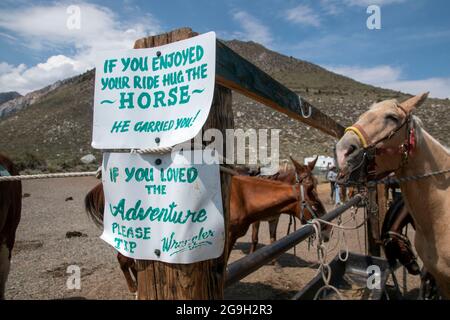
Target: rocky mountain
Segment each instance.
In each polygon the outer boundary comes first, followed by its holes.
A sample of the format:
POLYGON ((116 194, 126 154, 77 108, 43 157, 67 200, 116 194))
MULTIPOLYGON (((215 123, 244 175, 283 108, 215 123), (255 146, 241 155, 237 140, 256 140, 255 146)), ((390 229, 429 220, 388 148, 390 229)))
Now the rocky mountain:
POLYGON ((10 99, 6 99, 4 102, 0 102, 0 119, 5 118, 10 115, 30 106, 39 101, 39 99, 48 94, 52 92, 62 85, 67 83, 71 83, 75 81, 80 76, 75 76, 77 77, 69 78, 64 80, 58 81, 50 85, 38 90, 29 93, 24 96, 21 95, 16 92, 10 92, 18 96, 14 96, 10 99))
POLYGON ((18 92, 12 91, 10 92, 1 92, 0 95, 0 105, 6 102, 19 97, 21 96, 18 92))
MULTIPOLYGON (((83 74, 57 83, 0 105, 0 150, 14 158, 21 168, 54 171, 85 168, 79 158, 91 152, 100 162, 101 154, 91 148, 92 110, 94 87, 94 69, 83 74)), ((257 43, 234 40, 226 42, 228 46, 323 111, 345 126, 350 124, 374 102, 389 98, 406 99, 407 95, 399 92, 370 86, 331 72, 319 66, 293 57, 289 57, 267 49, 257 43)), ((233 92, 233 110, 235 118, 235 127, 245 129, 280 129, 280 159, 287 159, 290 154, 300 160, 304 157, 316 154, 331 154, 335 139, 254 101, 233 92)), ((423 121, 428 131, 444 144, 449 144, 450 125, 448 111, 450 104, 449 100, 430 99, 416 113, 423 121)))

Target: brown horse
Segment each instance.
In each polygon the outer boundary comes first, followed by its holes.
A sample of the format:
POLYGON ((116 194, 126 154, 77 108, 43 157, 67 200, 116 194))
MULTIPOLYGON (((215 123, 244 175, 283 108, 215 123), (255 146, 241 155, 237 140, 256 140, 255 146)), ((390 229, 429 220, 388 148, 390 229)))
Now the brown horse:
MULTIPOLYGON (((308 163, 308 166, 302 166, 291 157, 290 159, 294 165, 294 168, 284 168, 275 174, 265 176, 259 174, 256 176, 267 179, 287 183, 293 185, 300 182, 296 180, 298 176, 296 168, 301 168, 302 172, 306 173, 302 181, 303 188, 316 188, 317 184, 317 180, 312 173, 318 158, 308 163)), ((260 224, 261 221, 268 221, 269 225, 270 242, 272 243, 276 241, 277 237, 276 235, 280 214, 252 223, 252 243, 250 249, 250 253, 253 253, 256 249, 259 241, 258 237, 260 224)), ((306 223, 307 219, 303 216, 302 223, 306 223)), ((317 192, 309 194, 315 197, 317 196, 317 192)), ((321 202, 318 198, 314 198, 314 202, 321 202)), ((324 211, 324 210, 322 205, 321 215, 324 211)))
MULTIPOLYGON (((15 235, 21 217, 22 193, 22 186, 21 181, 5 181, 0 183, 0 299, 5 299, 5 290, 7 278, 9 273, 11 256, 15 241, 15 235)), ((0 154, 0 175, 19 175, 13 164, 6 156, 0 154)))
MULTIPOLYGON (((303 222, 313 218, 322 216, 326 211, 316 192, 316 181, 312 175, 314 163, 304 166, 292 159, 295 168, 294 175, 297 183, 294 185, 268 179, 246 176, 233 176, 231 184, 230 204, 229 241, 229 254, 237 239, 245 234, 251 223, 284 213, 291 214, 298 218, 303 222)), ((103 222, 104 202, 103 184, 99 183, 85 196, 85 207, 88 214, 97 225, 101 226, 103 222)), ((136 284, 137 276, 134 260, 117 253, 117 258, 127 283, 130 292, 136 292, 136 284), (131 277, 131 272, 135 279, 131 277)), ((323 235, 326 241, 329 235, 329 228, 324 228, 323 235)), ((286 173, 279 173, 278 178, 281 179, 286 173)))
MULTIPOLYGON (((85 208, 88 214, 94 222, 98 227, 103 227, 103 217, 105 201, 102 183, 98 183, 93 189, 89 191, 84 200, 85 204, 85 208)), ((121 270, 126 280, 129 291, 133 293, 137 291, 137 271, 135 267, 135 260, 127 257, 118 252, 117 257, 121 270), (132 278, 131 273, 133 273, 134 279, 132 278)))
POLYGON ((354 125, 346 129, 345 133, 336 146, 336 153, 339 166, 341 170, 341 181, 352 180, 364 181, 372 177, 379 179, 393 172, 401 182, 400 186, 407 208, 414 220, 416 228, 415 239, 415 247, 419 256, 423 262, 425 269, 434 277, 442 295, 450 300, 450 194, 448 172, 450 168, 450 153, 446 148, 425 131, 420 120, 412 115, 413 110, 421 105, 426 99, 429 94, 425 93, 411 98, 401 103, 394 100, 387 100, 374 104, 367 112, 362 115, 354 125))
MULTIPOLYGON (((271 217, 285 213, 294 216, 304 223, 309 220, 315 217, 320 217, 327 212, 324 206, 318 197, 316 187, 317 183, 312 174, 313 163, 309 166, 305 166, 298 163, 292 159, 295 168, 296 184, 293 185, 288 183, 256 177, 240 176, 233 176, 231 183, 230 200, 229 245, 229 249, 232 249, 237 239, 245 235, 250 225, 255 222, 267 219, 271 217)), ((330 228, 325 227, 322 234, 325 240, 328 240, 330 228)))

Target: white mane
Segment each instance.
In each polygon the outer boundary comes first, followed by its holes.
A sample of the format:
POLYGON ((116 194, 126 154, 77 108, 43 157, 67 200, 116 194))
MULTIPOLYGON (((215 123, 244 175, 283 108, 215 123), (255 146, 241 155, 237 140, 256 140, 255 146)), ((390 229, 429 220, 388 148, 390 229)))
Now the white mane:
POLYGON ((450 149, 446 146, 445 146, 430 134, 428 133, 424 127, 422 120, 418 117, 414 115, 412 116, 413 126, 414 126, 416 135, 417 143, 421 143, 423 139, 423 132, 426 132, 432 141, 437 144, 443 147, 450 156, 450 149))

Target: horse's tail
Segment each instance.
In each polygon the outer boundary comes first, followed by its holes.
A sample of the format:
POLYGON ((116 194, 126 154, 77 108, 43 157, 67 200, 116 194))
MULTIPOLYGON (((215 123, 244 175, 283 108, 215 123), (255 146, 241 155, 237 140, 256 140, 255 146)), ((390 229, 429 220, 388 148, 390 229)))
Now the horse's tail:
POLYGON ((103 227, 103 216, 105 201, 103 190, 103 185, 100 183, 91 190, 86 196, 84 201, 85 205, 85 209, 88 215, 98 227, 103 227))

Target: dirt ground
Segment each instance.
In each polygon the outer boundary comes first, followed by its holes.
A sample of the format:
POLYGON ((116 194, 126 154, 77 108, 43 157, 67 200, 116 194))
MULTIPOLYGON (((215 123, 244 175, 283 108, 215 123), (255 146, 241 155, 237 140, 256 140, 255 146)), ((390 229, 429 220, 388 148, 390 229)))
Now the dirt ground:
MULTIPOLYGON (((117 263, 114 249, 99 238, 101 231, 89 219, 84 211, 83 200, 85 194, 99 181, 94 178, 71 178, 63 179, 23 181, 23 204, 22 217, 17 233, 16 245, 13 254, 11 269, 6 292, 6 299, 135 299, 134 294, 129 293, 124 279, 117 263), (81 289, 68 289, 67 285, 68 277, 67 268, 72 265, 80 266, 81 274, 81 289), (67 238, 66 233, 73 231, 81 232, 81 236, 67 238)), ((225 298, 230 299, 289 299, 315 276, 317 267, 317 255, 314 247, 309 248, 306 241, 296 246, 296 256, 293 249, 283 254, 278 260, 278 265, 268 264, 225 290, 225 298)), ((364 228, 357 231, 346 231, 348 247, 351 252, 364 253, 364 228)), ((239 239, 231 255, 231 262, 243 257, 247 254, 250 245, 251 231, 246 236, 239 239)), ((415 299, 418 292, 418 277, 408 276, 406 280, 406 291, 408 298, 415 299)), ((328 185, 319 185, 319 194, 327 209, 331 208, 328 185)), ((268 224, 263 222, 260 229, 260 245, 269 244, 268 224)), ((277 233, 279 239, 286 234, 289 220, 288 216, 282 216, 277 233)), ((400 285, 404 284, 403 271, 401 267, 396 273, 400 285)), ((328 260, 334 259, 339 249, 338 247, 328 253, 328 260)), ((364 218, 361 208, 357 220, 348 223, 353 226, 364 218)), ((329 244, 330 249, 336 246, 336 235, 329 244)), ((343 222, 350 218, 350 212, 343 214, 343 222)))

